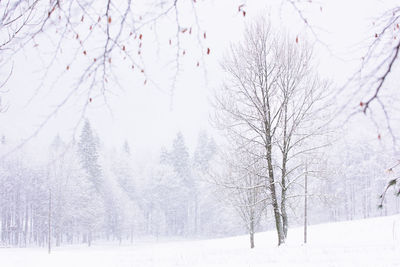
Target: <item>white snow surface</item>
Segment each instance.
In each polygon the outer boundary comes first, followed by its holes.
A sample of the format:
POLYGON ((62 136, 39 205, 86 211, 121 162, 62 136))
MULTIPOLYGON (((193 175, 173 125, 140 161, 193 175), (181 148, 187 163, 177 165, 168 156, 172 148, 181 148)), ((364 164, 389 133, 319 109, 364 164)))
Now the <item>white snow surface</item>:
POLYGON ((333 223, 309 226, 309 241, 307 245, 302 244, 303 234, 303 228, 297 228, 289 229, 289 237, 285 246, 277 247, 275 231, 260 233, 255 235, 256 248, 250 250, 248 236, 240 236, 220 239, 189 241, 173 241, 151 242, 140 241, 132 245, 95 244, 91 247, 83 246, 66 246, 54 249, 49 256, 45 248, 0 248, 0 267, 112 267, 185 266, 189 267, 202 266, 227 266, 232 267, 241 266, 245 267, 254 266, 316 266, 320 267, 331 266, 343 267, 348 266, 376 267, 381 266, 400 266, 400 215, 353 221, 333 223))

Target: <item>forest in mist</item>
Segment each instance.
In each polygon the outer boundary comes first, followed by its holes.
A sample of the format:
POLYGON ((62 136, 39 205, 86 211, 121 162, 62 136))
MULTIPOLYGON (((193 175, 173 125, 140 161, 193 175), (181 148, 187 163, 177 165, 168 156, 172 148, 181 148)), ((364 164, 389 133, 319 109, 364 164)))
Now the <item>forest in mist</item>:
MULTIPOLYGON (((169 147, 160 149, 159 159, 141 164, 134 160, 140 157, 123 139, 120 147, 105 147, 88 120, 83 124, 78 140, 62 140, 58 135, 40 151, 26 151, 22 149, 2 162, 0 168, 1 178, 0 205, 1 245, 22 247, 31 246, 47 246, 49 239, 55 245, 88 243, 105 240, 127 244, 143 238, 162 239, 219 237, 248 233, 248 222, 241 212, 242 207, 235 191, 240 191, 239 187, 233 189, 217 178, 213 172, 217 165, 219 169, 229 166, 221 166, 223 151, 206 132, 199 133, 197 145, 191 153, 182 134, 178 133, 169 147), (29 164, 38 153, 48 155, 43 164, 29 164)), ((325 148, 324 157, 308 165, 310 172, 308 182, 308 220, 310 224, 364 218, 398 213, 400 209, 400 199, 389 194, 382 209, 378 209, 380 195, 383 191, 390 176, 385 170, 392 159, 380 145, 374 147, 361 142, 346 143, 342 141, 325 148)), ((290 227, 304 224, 304 177, 302 177, 291 190, 289 197, 289 209, 290 227)), ((274 228, 271 207, 267 206, 261 209, 255 228, 256 232, 274 228)), ((12 146, 14 141, 3 136, 1 140, 1 150, 12 146)), ((265 202, 258 202, 257 206, 265 206, 265 202)))

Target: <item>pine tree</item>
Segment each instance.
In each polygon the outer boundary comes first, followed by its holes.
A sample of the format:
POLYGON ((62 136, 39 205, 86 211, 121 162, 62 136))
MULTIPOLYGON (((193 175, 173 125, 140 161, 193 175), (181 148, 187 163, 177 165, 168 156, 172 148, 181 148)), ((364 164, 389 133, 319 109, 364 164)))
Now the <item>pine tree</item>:
POLYGON ((178 175, 181 180, 186 183, 190 183, 189 155, 182 133, 179 132, 173 142, 172 150, 170 153, 170 161, 175 171, 178 175))
POLYGON ((113 209, 109 202, 105 190, 104 182, 102 179, 102 172, 99 164, 98 143, 97 143, 89 121, 86 120, 83 127, 78 144, 78 152, 81 165, 86 175, 87 180, 83 179, 80 183, 84 186, 85 190, 83 197, 85 199, 85 206, 86 208, 83 212, 83 223, 86 233, 83 238, 88 244, 90 246, 93 239, 93 231, 100 229, 103 223, 97 218, 104 218, 109 221, 110 216, 104 217, 100 216, 105 212, 111 212, 113 209))
POLYGON ((78 144, 78 148, 81 162, 83 168, 87 173, 91 181, 95 186, 97 190, 100 190, 101 178, 101 170, 100 166, 98 162, 99 157, 98 152, 98 146, 91 128, 89 120, 86 120, 83 127, 78 144))
POLYGON ((189 221, 190 211, 194 201, 194 193, 193 195, 194 184, 190 169, 190 158, 188 150, 185 144, 183 135, 179 132, 173 142, 171 151, 163 150, 160 156, 161 163, 171 166, 175 174, 174 176, 167 176, 172 181, 166 182, 167 186, 165 189, 166 193, 165 195, 168 199, 169 210, 166 215, 167 224, 170 229, 170 234, 177 235, 188 235, 190 231, 189 221), (173 194, 168 193, 173 191, 173 194))
POLYGON ((209 138, 206 132, 202 131, 199 135, 198 137, 197 144, 194 154, 193 163, 194 167, 200 171, 203 172, 207 171, 209 167, 209 164, 216 151, 216 146, 215 141, 211 138, 209 138))
POLYGON ((199 134, 196 147, 194 153, 192 162, 193 178, 194 184, 192 192, 193 197, 194 201, 191 215, 193 227, 193 233, 198 235, 201 231, 201 222, 207 221, 210 216, 209 208, 212 206, 210 195, 212 191, 210 184, 206 180, 206 176, 209 169, 211 161, 216 151, 216 146, 214 140, 208 136, 206 132, 202 130, 199 134), (204 217, 201 215, 205 215, 204 217))

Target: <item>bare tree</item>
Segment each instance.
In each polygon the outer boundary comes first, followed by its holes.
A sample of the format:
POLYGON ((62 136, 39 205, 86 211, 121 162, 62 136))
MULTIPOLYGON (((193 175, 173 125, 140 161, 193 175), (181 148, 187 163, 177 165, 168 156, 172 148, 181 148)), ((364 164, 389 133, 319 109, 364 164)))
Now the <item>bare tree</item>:
POLYGON ((260 175, 267 170, 263 165, 261 157, 239 151, 235 151, 230 148, 221 155, 221 161, 218 170, 222 165, 223 172, 219 174, 214 170, 213 174, 215 182, 222 190, 225 196, 223 199, 234 208, 242 220, 249 234, 250 240, 250 248, 255 248, 254 236, 257 228, 263 215, 267 208, 268 196, 266 192, 266 182, 265 175, 260 175))
POLYGON ((327 83, 322 81, 315 72, 312 63, 312 52, 310 47, 305 43, 292 42, 288 36, 280 37, 274 32, 270 24, 261 19, 247 27, 243 42, 232 47, 231 52, 222 65, 227 75, 221 90, 217 92, 215 101, 217 126, 226 131, 228 137, 232 139, 241 139, 247 153, 254 153, 254 145, 260 151, 267 170, 265 177, 273 211, 278 238, 278 245, 284 243, 287 236, 288 222, 287 208, 288 190, 302 176, 295 175, 295 170, 301 166, 294 159, 309 151, 318 147, 310 142, 311 138, 317 136, 321 130, 323 124, 317 125, 316 121, 323 105, 323 94, 328 88, 327 83))

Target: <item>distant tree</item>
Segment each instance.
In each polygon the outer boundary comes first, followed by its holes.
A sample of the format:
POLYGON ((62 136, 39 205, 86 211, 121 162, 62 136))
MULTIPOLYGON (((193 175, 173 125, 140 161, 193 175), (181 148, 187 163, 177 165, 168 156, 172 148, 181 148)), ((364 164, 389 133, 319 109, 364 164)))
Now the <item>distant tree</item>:
MULTIPOLYGON (((49 164, 48 172, 49 178, 48 184, 49 190, 49 220, 51 223, 49 226, 49 240, 53 235, 56 239, 56 246, 60 246, 62 237, 64 233, 63 227, 65 224, 66 201, 67 195, 64 194, 69 190, 65 190, 67 186, 68 175, 67 177, 68 172, 66 169, 66 163, 64 159, 64 154, 66 147, 59 135, 57 135, 50 146, 50 153, 51 164, 49 164)), ((51 240, 49 243, 49 252, 50 250, 51 240)))
POLYGON ((183 135, 179 132, 176 136, 176 137, 173 141, 172 148, 169 154, 169 161, 175 170, 176 173, 181 176, 182 180, 183 180, 188 183, 190 182, 190 159, 188 149, 187 149, 183 135))
POLYGON ((221 165, 219 169, 223 168, 223 171, 214 170, 213 176, 217 184, 225 195, 224 200, 234 207, 241 219, 250 237, 250 248, 255 248, 255 243, 254 236, 261 220, 265 212, 270 201, 267 193, 266 186, 267 182, 265 173, 266 171, 262 157, 257 155, 256 149, 253 150, 254 154, 245 154, 240 151, 235 151, 232 147, 221 153, 221 165))
POLYGON ((132 160, 131 156, 130 147, 126 140, 123 145, 122 150, 119 152, 114 153, 113 164, 111 167, 114 174, 118 183, 122 190, 124 190, 130 198, 135 199, 135 189, 133 173, 132 165, 131 160, 132 160))
POLYGON ((115 196, 113 205, 116 212, 115 226, 118 230, 116 231, 118 239, 122 242, 122 236, 124 232, 128 232, 130 237, 131 242, 133 242, 133 235, 135 222, 135 218, 138 214, 138 209, 137 207, 140 201, 138 191, 140 191, 136 186, 133 173, 132 161, 129 144, 125 141, 120 151, 109 153, 113 155, 109 160, 111 165, 109 168, 111 172, 106 176, 109 176, 108 182, 109 184, 108 188, 112 188, 111 195, 115 196))
POLYGON ((89 178, 98 191, 100 190, 101 180, 101 170, 98 160, 99 162, 98 146, 89 121, 85 120, 80 137, 78 144, 78 149, 81 163, 83 168, 87 173, 89 178))
POLYGON ((216 152, 216 145, 214 139, 208 137, 207 132, 203 131, 199 133, 196 147, 194 152, 193 159, 193 166, 203 172, 205 172, 209 167, 210 162, 215 154, 216 152))
POLYGON ((192 209, 195 202, 194 187, 195 186, 191 170, 189 153, 185 143, 183 135, 179 132, 173 141, 172 147, 170 151, 162 153, 161 158, 161 163, 171 166, 174 171, 175 175, 170 182, 169 186, 174 192, 174 198, 171 202, 170 209, 171 207, 170 214, 172 221, 172 229, 173 234, 182 235, 188 235, 190 227, 189 224, 189 218, 190 210, 192 209))
POLYGON ((123 152, 126 153, 127 156, 130 156, 131 154, 131 150, 129 144, 127 140, 126 139, 123 145, 123 152))
POLYGON ((146 221, 145 224, 148 233, 150 233, 158 237, 160 235, 167 235, 172 236, 183 235, 183 224, 186 219, 182 215, 185 211, 186 206, 182 197, 183 188, 181 188, 182 184, 179 183, 178 176, 171 165, 163 164, 156 164, 158 165, 152 166, 148 177, 149 181, 143 191, 144 191, 145 208, 144 209, 146 221))
POLYGON ((191 215, 193 227, 193 233, 198 235, 200 228, 200 222, 207 220, 207 218, 203 218, 201 214, 206 214, 210 206, 210 198, 209 194, 211 194, 212 190, 210 183, 208 180, 208 176, 212 162, 215 157, 217 148, 214 140, 211 136, 210 138, 205 131, 201 131, 198 136, 197 144, 193 155, 192 164, 192 173, 194 186, 192 192, 194 200, 194 205, 192 209, 191 215))
MULTIPOLYGON (((86 234, 85 239, 90 247, 93 237, 93 231, 99 228, 98 220, 104 208, 106 208, 106 212, 109 211, 111 216, 110 198, 107 202, 106 196, 108 196, 105 191, 101 168, 99 164, 98 144, 97 143, 89 121, 85 120, 78 144, 78 153, 81 165, 86 174, 83 178, 82 184, 86 188, 85 197, 87 200, 86 205, 87 209, 84 218, 86 229, 86 234)), ((106 219, 110 219, 109 215, 106 219)))

